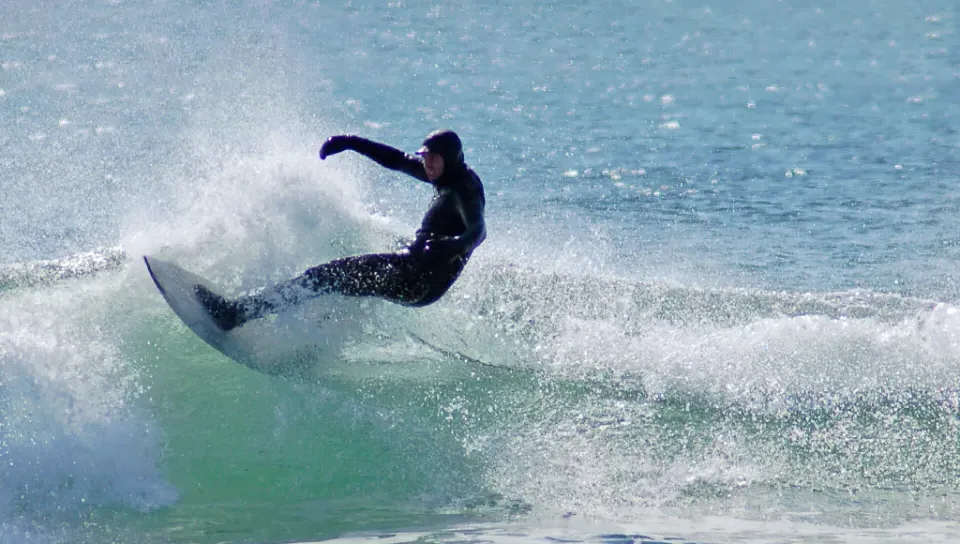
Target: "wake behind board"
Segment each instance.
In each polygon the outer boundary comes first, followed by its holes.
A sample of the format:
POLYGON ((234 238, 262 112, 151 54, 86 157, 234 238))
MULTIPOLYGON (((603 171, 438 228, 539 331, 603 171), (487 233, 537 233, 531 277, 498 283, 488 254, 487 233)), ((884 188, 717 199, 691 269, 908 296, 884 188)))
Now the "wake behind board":
POLYGON ((248 349, 229 332, 225 332, 217 326, 209 314, 196 297, 195 287, 199 285, 210 288, 209 282, 171 262, 144 256, 144 260, 152 279, 165 300, 187 327, 208 344, 228 357, 248 366, 255 364, 248 349))

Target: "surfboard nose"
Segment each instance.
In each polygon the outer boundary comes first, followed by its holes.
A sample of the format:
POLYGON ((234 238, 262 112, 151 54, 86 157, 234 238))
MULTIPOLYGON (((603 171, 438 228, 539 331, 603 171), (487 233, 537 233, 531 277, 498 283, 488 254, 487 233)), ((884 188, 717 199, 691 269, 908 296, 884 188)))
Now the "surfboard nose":
POLYGON ((163 296, 167 294, 164 288, 157 278, 157 277, 152 268, 148 256, 144 255, 143 258, 149 274, 154 283, 163 296))

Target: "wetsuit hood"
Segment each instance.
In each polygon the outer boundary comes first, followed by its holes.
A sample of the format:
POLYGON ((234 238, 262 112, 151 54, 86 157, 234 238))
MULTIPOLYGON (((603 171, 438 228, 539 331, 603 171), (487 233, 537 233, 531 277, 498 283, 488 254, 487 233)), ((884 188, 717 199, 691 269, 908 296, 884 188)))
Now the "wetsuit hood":
POLYGON ((456 170, 461 169, 464 165, 464 158, 461 141, 458 135, 452 130, 436 130, 427 136, 417 154, 422 155, 428 152, 439 154, 444 160, 445 169, 456 170))

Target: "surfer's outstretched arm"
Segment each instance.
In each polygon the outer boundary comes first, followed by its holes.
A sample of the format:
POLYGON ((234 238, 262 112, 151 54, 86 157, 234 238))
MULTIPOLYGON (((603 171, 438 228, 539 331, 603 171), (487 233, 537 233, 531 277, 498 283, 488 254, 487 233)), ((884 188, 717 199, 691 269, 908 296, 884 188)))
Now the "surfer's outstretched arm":
POLYGON ((337 135, 329 138, 322 146, 319 152, 320 159, 348 150, 352 150, 369 158, 386 168, 407 174, 421 181, 429 182, 422 160, 418 157, 407 154, 396 148, 355 135, 337 135))

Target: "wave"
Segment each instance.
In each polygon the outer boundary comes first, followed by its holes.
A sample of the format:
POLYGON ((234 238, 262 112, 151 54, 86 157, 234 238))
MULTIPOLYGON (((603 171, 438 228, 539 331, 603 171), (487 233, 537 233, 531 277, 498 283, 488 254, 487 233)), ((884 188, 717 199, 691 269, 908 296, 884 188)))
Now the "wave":
POLYGON ((725 508, 752 501, 803 504, 810 489, 856 496, 897 518, 885 493, 912 493, 929 487, 956 494, 955 486, 944 476, 960 469, 955 443, 960 355, 957 350, 960 313, 954 303, 865 291, 800 293, 694 287, 561 271, 546 272, 502 262, 482 261, 450 294, 449 299, 410 318, 404 325, 413 337, 451 360, 469 363, 477 380, 488 379, 489 393, 442 406, 474 431, 492 468, 486 472, 488 486, 544 508, 608 514, 641 506, 725 508), (483 417, 490 409, 500 417, 483 417))
POLYGON ((116 271, 128 261, 127 253, 120 247, 106 247, 78 253, 60 259, 40 260, 21 263, 15 263, 0 266, 0 292, 44 284, 50 284, 65 280, 85 277, 106 271, 116 271))
MULTIPOLYGON (((282 504, 321 496, 334 503, 358 496, 399 509, 501 517, 547 510, 626 515, 640 507, 726 508, 759 500, 800 502, 810 489, 843 495, 855 489, 864 502, 883 504, 882 493, 935 488, 952 494, 954 485, 943 477, 960 469, 952 443, 958 411, 958 310, 952 303, 865 291, 801 293, 697 287, 589 272, 525 267, 502 260, 495 241, 478 254, 446 298, 422 310, 364 300, 364 321, 350 325, 351 341, 302 356, 310 371, 285 379, 259 374, 226 360, 190 335, 158 296, 141 264, 118 247, 59 262, 21 265, 39 271, 4 294, 5 313, 0 331, 2 424, 0 458, 16 467, 5 472, 0 490, 0 515, 8 524, 28 516, 49 516, 49 508, 77 515, 80 503, 150 511, 159 519, 176 514, 179 490, 159 471, 158 462, 176 479, 188 474, 218 497, 249 497, 249 477, 288 482, 264 499, 282 504), (225 461, 215 470, 207 466, 211 457, 225 461)), ((258 284, 257 275, 283 273, 255 254, 239 260, 193 260, 239 287, 258 284)), ((278 318, 297 322, 324 309, 322 298, 310 309, 278 318)))
POLYGON ((563 375, 586 377, 598 375, 612 379, 639 380, 650 393, 703 392, 726 398, 748 398, 756 392, 783 394, 906 388, 934 389, 951 386, 958 365, 957 336, 960 311, 951 303, 862 290, 830 293, 797 293, 742 289, 710 289, 633 280, 527 269, 508 263, 492 263, 478 272, 466 274, 448 304, 428 309, 412 324, 421 338, 481 361, 501 360, 507 364, 545 368, 563 375), (463 323, 450 335, 439 324, 463 323))
MULTIPOLYGON (((157 466, 161 451, 162 435, 150 414, 143 411, 141 401, 145 388, 140 371, 131 366, 125 348, 102 318, 118 293, 117 271, 98 277, 98 281, 69 284, 47 285, 52 268, 41 268, 42 282, 34 282, 32 287, 3 292, 0 321, 0 524, 11 529, 14 540, 34 534, 38 541, 48 541, 56 524, 75 522, 99 508, 123 507, 143 513, 175 502, 178 493, 162 476, 157 466), (37 531, 20 532, 23 527, 39 527, 37 531)), ((59 277, 82 278, 85 274, 69 273, 59 277)), ((95 270, 96 266, 83 266, 80 270, 95 270)), ((93 262, 108 262, 96 257, 93 262)))
MULTIPOLYGON (((818 293, 693 287, 669 283, 529 268, 480 255, 444 300, 430 307, 414 310, 370 300, 356 301, 356 312, 331 311, 322 299, 282 318, 289 323, 305 322, 297 334, 311 336, 311 324, 322 319, 345 322, 338 333, 351 341, 334 343, 348 359, 390 357, 387 347, 410 341, 428 350, 400 350, 400 358, 423 357, 427 352, 468 363, 541 371, 572 378, 616 380, 633 384, 652 395, 674 392, 715 395, 719 398, 742 399, 845 393, 853 398, 870 391, 951 390, 957 365, 960 309, 953 303, 864 290, 818 293)), ((2 276, 8 286, 43 288, 53 283, 112 273, 121 280, 144 271, 118 246, 73 255, 65 259, 27 263, 5 267, 2 276)), ((242 278, 247 285, 260 286, 255 274, 264 270, 264 257, 257 256, 245 263, 214 266, 216 276, 242 278)), ((323 337, 322 331, 302 344, 307 346, 323 337)), ((298 343, 289 337, 283 342, 292 346, 298 343)))

